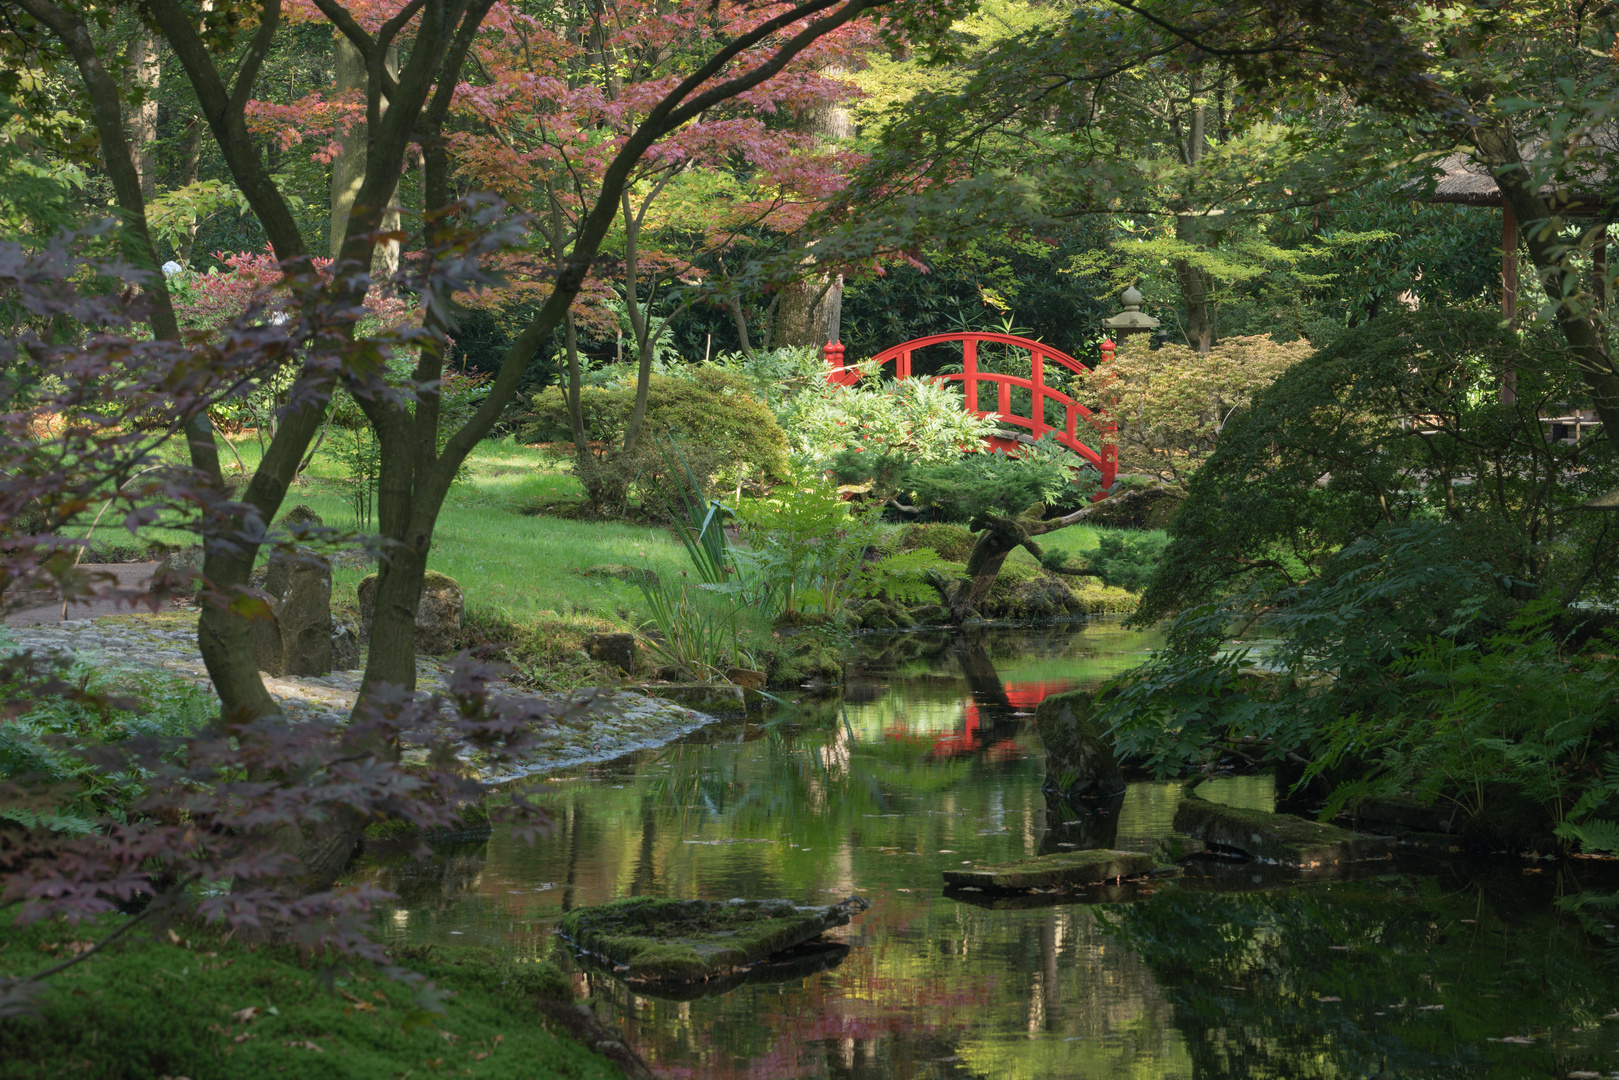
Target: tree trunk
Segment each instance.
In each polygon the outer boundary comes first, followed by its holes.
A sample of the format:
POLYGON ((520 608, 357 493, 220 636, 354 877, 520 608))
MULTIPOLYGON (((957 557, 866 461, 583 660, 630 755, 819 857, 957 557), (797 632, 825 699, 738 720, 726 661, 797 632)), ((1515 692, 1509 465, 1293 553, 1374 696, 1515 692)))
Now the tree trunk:
MULTIPOLYGON (((1185 337, 1189 347, 1202 354, 1207 354, 1216 340, 1215 308, 1211 298, 1212 284, 1208 273, 1183 258, 1175 262, 1176 277, 1182 297, 1185 337)), ((1194 243, 1197 230, 1185 216, 1179 216, 1176 221, 1177 239, 1194 243)))
POLYGON ((1045 556, 1035 537, 1059 530, 1098 514, 1143 501, 1150 503, 1165 495, 1170 489, 1159 487, 1131 490, 1111 496, 1057 519, 1041 519, 1044 507, 1037 503, 1015 518, 989 513, 982 514, 969 524, 979 534, 966 564, 968 580, 949 582, 936 574, 929 580, 951 613, 952 621, 959 623, 976 616, 976 607, 987 595, 1007 557, 1018 547, 1023 547, 1038 561, 1044 562, 1045 556))
MULTIPOLYGON (((841 340, 841 308, 843 285, 842 275, 813 274, 788 284, 781 290, 770 343, 774 347, 789 346, 820 348, 828 343, 841 340)), ((822 143, 836 143, 852 139, 857 131, 851 112, 838 103, 801 110, 795 128, 815 137, 822 143)), ((834 79, 847 73, 844 68, 835 65, 822 68, 819 74, 834 79)))
POLYGON ((842 275, 812 275, 790 283, 780 290, 778 307, 774 318, 771 344, 775 347, 791 346, 819 348, 832 341, 840 340, 841 321, 842 275))
MULTIPOLYGON (((1215 308, 1212 298, 1212 282, 1208 273, 1185 258, 1175 262, 1176 277, 1182 296, 1185 333, 1188 346, 1201 354, 1207 354, 1216 340, 1215 308)), ((1205 107, 1199 99, 1204 90, 1194 66, 1190 86, 1190 95, 1193 100, 1188 132, 1183 149, 1183 159, 1187 165, 1195 167, 1205 155, 1207 144, 1205 107)), ((1196 210, 1192 192, 1188 192, 1183 212, 1176 215, 1175 228, 1177 241, 1201 247, 1201 219, 1191 217, 1186 211, 1196 210)))
MULTIPOLYGON (((333 160, 330 193, 329 251, 334 261, 340 256, 356 198, 366 177, 370 133, 364 121, 335 137, 341 148, 333 160)), ((340 32, 334 32, 333 62, 336 92, 366 91, 368 76, 364 59, 358 49, 340 32)), ((371 273, 374 281, 382 282, 398 270, 400 243, 391 238, 378 243, 372 252, 371 273)), ((387 198, 381 229, 396 233, 401 227, 400 211, 396 204, 397 183, 387 198)), ((391 75, 398 77, 398 49, 393 47, 389 50, 387 66, 391 75)), ((385 99, 378 108, 385 113, 387 104, 385 99)))
POLYGON ((149 202, 156 195, 156 150, 158 111, 158 91, 161 72, 161 63, 156 35, 143 30, 131 46, 130 59, 134 88, 143 95, 130 114, 130 144, 143 198, 149 202))

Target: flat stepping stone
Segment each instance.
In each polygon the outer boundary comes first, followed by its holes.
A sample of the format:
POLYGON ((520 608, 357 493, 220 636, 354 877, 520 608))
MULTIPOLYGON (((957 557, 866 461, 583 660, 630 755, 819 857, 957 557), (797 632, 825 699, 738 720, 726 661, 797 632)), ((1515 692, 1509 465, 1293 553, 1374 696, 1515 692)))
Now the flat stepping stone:
POLYGON ((869 900, 854 895, 829 907, 800 906, 783 899, 714 901, 631 898, 576 910, 563 917, 557 931, 574 949, 612 968, 614 973, 633 983, 693 983, 728 976, 820 937, 827 930, 848 924, 853 915, 870 908, 869 900))
POLYGON ((1083 886, 1147 874, 1155 868, 1156 860, 1149 854, 1101 849, 1092 849, 1038 856, 995 866, 943 871, 946 885, 956 888, 975 888, 993 891, 1015 891, 1083 886))
POLYGON ((1352 832, 1338 827, 1293 816, 1225 805, 1190 796, 1178 805, 1172 828, 1215 846, 1236 850, 1257 859, 1300 869, 1312 869, 1352 862, 1390 858, 1396 849, 1398 839, 1352 832))
POLYGON ((646 997, 668 1001, 689 1001, 725 995, 743 985, 798 983, 813 975, 836 968, 851 951, 850 945, 818 939, 726 974, 698 982, 644 981, 635 983, 635 993, 646 997))

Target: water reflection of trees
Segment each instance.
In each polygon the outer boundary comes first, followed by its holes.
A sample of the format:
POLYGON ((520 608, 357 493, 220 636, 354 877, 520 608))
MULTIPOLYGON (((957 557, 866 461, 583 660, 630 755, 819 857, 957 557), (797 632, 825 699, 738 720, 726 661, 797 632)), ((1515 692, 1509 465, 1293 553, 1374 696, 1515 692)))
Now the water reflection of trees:
MULTIPOLYGON (((963 670, 982 663, 942 638, 928 670, 874 679, 871 700, 769 726, 731 726, 662 752, 573 774, 540 794, 557 816, 557 833, 530 848, 497 831, 477 872, 471 860, 410 902, 444 910, 448 896, 463 897, 451 911, 516 950, 559 956, 546 930, 562 908, 640 893, 713 898, 779 896, 823 903, 857 890, 879 901, 844 934, 851 951, 834 970, 694 1002, 653 1001, 612 982, 602 991, 642 1052, 668 1077, 825 1077, 1148 1078, 1565 1076, 1576 1069, 1617 1067, 1608 976, 1587 942, 1548 914, 1547 875, 1509 875, 1519 891, 1504 888, 1499 871, 1481 880, 1393 877, 1229 895, 1172 887, 1134 905, 1003 911, 960 905, 938 895, 939 870, 963 858, 1001 862, 1062 842, 1091 846, 1111 827, 1041 793, 1044 768, 1033 732, 1006 693, 1009 662, 984 645, 999 688, 963 670), (929 755, 938 738, 959 729, 968 703, 1010 734, 1021 756, 929 755), (1522 1033, 1536 1041, 1524 1047, 1485 1041, 1522 1033)), ((1112 826, 1131 844, 1167 829, 1179 787, 1136 784, 1112 826)), ((1254 777, 1209 782, 1229 801, 1268 806, 1271 788, 1254 777)))
POLYGON ((1525 910, 1488 889, 1451 878, 1386 876, 1380 879, 1231 895, 1169 891, 1118 911, 1109 932, 1142 958, 1168 996, 1198 1078, 1383 1076, 1409 1078, 1564 1076, 1619 1067, 1619 1024, 1597 1022, 1611 1010, 1611 968, 1578 929, 1551 911, 1547 894, 1525 910))

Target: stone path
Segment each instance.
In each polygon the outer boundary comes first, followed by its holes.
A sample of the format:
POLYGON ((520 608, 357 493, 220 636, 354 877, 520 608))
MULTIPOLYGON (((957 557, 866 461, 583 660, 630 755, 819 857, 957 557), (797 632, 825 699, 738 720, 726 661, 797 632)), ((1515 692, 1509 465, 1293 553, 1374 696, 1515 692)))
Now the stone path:
MULTIPOLYGON (((132 563, 80 564, 80 570, 113 574, 120 589, 146 589, 159 564, 155 562, 132 563)), ((29 626, 59 623, 63 617, 61 600, 45 599, 5 614, 4 623, 8 626, 29 626)), ((120 605, 112 599, 98 598, 69 604, 67 614, 70 619, 82 620, 129 612, 129 604, 120 605)))
MULTIPOLYGON (((0 634, 0 653, 32 650, 70 656, 103 669, 134 668, 162 671, 205 687, 210 685, 195 640, 195 612, 180 611, 152 616, 130 615, 8 626, 0 634)), ((557 726, 535 754, 510 773, 485 776, 487 782, 505 781, 584 763, 613 759, 635 750, 658 747, 715 721, 712 716, 658 698, 610 688, 600 691, 564 725, 557 726)), ((354 705, 363 671, 356 669, 317 677, 264 677, 265 687, 291 717, 345 719, 354 705)), ((424 695, 444 689, 448 666, 433 658, 417 657, 417 691, 424 695)), ((507 684, 496 684, 496 693, 524 694, 507 684)), ((542 695, 548 702, 559 703, 564 695, 542 695)))

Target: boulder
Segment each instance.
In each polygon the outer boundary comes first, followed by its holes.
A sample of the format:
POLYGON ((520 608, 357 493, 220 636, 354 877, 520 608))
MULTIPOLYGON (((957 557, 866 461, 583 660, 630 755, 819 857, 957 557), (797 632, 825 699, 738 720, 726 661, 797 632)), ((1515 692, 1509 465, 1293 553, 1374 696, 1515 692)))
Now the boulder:
POLYGON ((785 654, 771 673, 770 685, 781 687, 819 688, 834 688, 843 684, 847 666, 840 649, 821 637, 804 634, 790 638, 786 643, 785 654))
POLYGON ((1357 825, 1362 823, 1389 828, 1396 831, 1411 831, 1424 833, 1455 835, 1462 833, 1468 824, 1468 814, 1454 803, 1424 803, 1414 798, 1394 796, 1364 799, 1355 804, 1353 810, 1357 825))
POLYGON ((727 681, 748 691, 761 691, 765 689, 768 679, 766 673, 761 671, 738 667, 731 667, 724 673, 727 681))
POLYGON ((799 906, 788 900, 683 900, 637 897, 574 910, 561 918, 557 933, 577 951, 598 962, 611 965, 615 973, 632 983, 696 982, 725 976, 821 937, 827 930, 848 924, 852 916, 871 907, 863 897, 853 896, 829 907, 799 906))
POLYGON ((299 504, 284 513, 279 519, 280 523, 284 525, 302 525, 316 527, 322 526, 323 522, 319 515, 311 508, 304 504, 299 504))
POLYGON ((637 652, 637 641, 632 633, 598 633, 587 636, 584 642, 584 650, 592 660, 619 668, 627 674, 634 671, 637 652))
POLYGON ((252 626, 252 640, 259 669, 273 676, 327 675, 333 668, 333 622, 330 607, 331 573, 326 561, 304 549, 297 561, 279 561, 272 563, 265 574, 263 588, 269 598, 272 618, 255 620, 252 626))
POLYGON ((1182 800, 1177 809, 1172 828, 1216 847, 1242 852, 1256 859, 1301 869, 1330 867, 1350 862, 1389 858, 1398 844, 1394 837, 1372 836, 1301 818, 1212 802, 1192 795, 1182 800))
POLYGON ((200 582, 195 581, 196 577, 201 574, 204 555, 203 548, 199 545, 192 545, 164 555, 159 559, 155 573, 161 574, 166 573, 177 575, 183 581, 189 581, 200 586, 200 582))
POLYGON ((1092 715, 1092 696, 1084 691, 1070 691, 1046 697, 1037 708, 1034 721, 1047 754, 1045 787, 1069 798, 1110 798, 1125 790, 1125 781, 1115 756, 1111 736, 1092 715))
MULTIPOLYGON (((415 651, 422 654, 441 655, 455 651, 464 615, 464 598, 461 588, 452 577, 428 570, 424 576, 422 590, 415 617, 415 651)), ((374 574, 363 579, 358 586, 357 595, 360 614, 360 641, 370 641, 379 576, 374 574)))
POLYGON ((944 871, 946 884, 957 888, 969 887, 997 891, 1040 889, 1082 886, 1144 875, 1152 871, 1155 865, 1153 855, 1109 850, 1081 850, 1040 856, 992 866, 944 871))
POLYGON ((334 614, 332 624, 332 670, 353 670, 360 667, 360 645, 358 620, 354 616, 345 614, 334 614))

